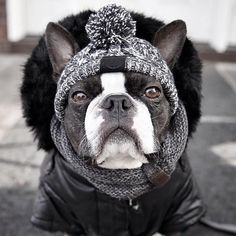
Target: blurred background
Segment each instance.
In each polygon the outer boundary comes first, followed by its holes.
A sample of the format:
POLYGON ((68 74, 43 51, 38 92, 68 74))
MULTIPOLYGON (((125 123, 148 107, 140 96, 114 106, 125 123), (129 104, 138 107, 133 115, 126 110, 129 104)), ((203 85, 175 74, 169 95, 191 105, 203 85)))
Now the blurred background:
MULTIPOLYGON (((203 95, 202 118, 197 131, 189 145, 189 152, 190 160, 204 200, 208 206, 208 217, 218 222, 236 224, 236 105, 236 0, 230 0, 123 0, 117 1, 95 0, 0 0, 0 236, 27 236, 50 235, 32 227, 29 221, 32 210, 32 206, 38 183, 39 167, 44 155, 43 151, 38 151, 34 142, 32 135, 26 127, 22 115, 19 94, 19 89, 22 78, 22 68, 33 47, 37 44, 40 35, 42 35, 49 21, 57 21, 71 14, 75 14, 88 9, 96 10, 109 3, 116 3, 122 5, 128 9, 162 20, 167 23, 176 19, 181 19, 186 22, 188 30, 188 36, 194 43, 203 61, 203 95)), ((196 226, 184 235, 222 236, 227 234, 216 232, 196 226)))

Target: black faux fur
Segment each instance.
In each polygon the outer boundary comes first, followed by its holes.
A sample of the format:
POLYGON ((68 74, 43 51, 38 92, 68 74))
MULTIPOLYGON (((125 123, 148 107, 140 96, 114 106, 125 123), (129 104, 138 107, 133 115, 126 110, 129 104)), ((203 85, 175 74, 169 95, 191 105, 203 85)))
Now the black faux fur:
MULTIPOLYGON (((45 150, 49 150, 54 147, 50 133, 50 121, 54 113, 53 103, 56 90, 56 84, 52 78, 52 67, 50 63, 45 43, 43 36, 29 58, 25 65, 23 81, 21 88, 21 93, 23 112, 28 126, 31 127, 38 142, 38 147, 45 150)), ((189 137, 195 130, 201 114, 201 63, 197 53, 190 40, 186 39, 182 53, 173 70, 175 81, 180 99, 183 101, 186 108, 189 122, 189 137)), ((89 43, 85 30, 85 26, 89 16, 93 11, 85 11, 81 13, 67 17, 58 23, 62 25, 74 36, 81 50, 89 43)), ((151 42, 155 33, 160 27, 164 25, 163 22, 135 13, 131 13, 134 20, 137 20, 137 37, 145 39, 151 42)))

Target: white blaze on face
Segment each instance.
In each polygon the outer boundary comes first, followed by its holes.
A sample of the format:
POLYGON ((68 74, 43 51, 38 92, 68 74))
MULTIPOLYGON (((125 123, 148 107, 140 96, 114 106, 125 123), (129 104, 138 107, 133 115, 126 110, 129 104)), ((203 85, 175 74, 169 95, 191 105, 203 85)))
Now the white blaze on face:
POLYGON ((127 94, 127 92, 125 86, 125 77, 123 73, 105 73, 101 75, 101 82, 103 89, 102 95, 115 94, 127 94))
POLYGON ((91 155, 96 155, 98 149, 99 141, 100 127, 104 120, 104 119, 102 116, 102 109, 98 107, 99 102, 101 99, 101 94, 94 99, 92 100, 87 109, 85 119, 85 132, 89 145, 91 149, 91 155))
POLYGON ((132 129, 135 130, 138 136, 139 138, 140 136, 141 145, 145 154, 153 153, 155 149, 154 140, 154 128, 151 120, 151 116, 149 111, 146 105, 142 102, 135 99, 136 107, 137 111, 136 113, 137 115, 133 117, 133 124, 132 129))
MULTIPOLYGON (((153 127, 150 114, 145 104, 142 102, 132 98, 127 92, 125 86, 125 77, 123 73, 105 73, 101 75, 101 84, 103 89, 102 93, 92 100, 87 109, 85 120, 85 132, 93 155, 97 155, 100 143, 100 135, 102 134, 101 123, 106 122, 101 114, 105 111, 99 107, 100 104, 106 96, 118 94, 124 94, 130 98, 133 103, 136 110, 133 118, 133 126, 131 128, 137 135, 144 153, 146 154, 154 152, 154 136, 153 127)), ((137 168, 147 161, 144 155, 137 150, 134 141, 123 138, 125 140, 116 142, 114 140, 106 142, 101 153, 97 158, 97 163, 100 163, 100 166, 106 168, 137 168)))

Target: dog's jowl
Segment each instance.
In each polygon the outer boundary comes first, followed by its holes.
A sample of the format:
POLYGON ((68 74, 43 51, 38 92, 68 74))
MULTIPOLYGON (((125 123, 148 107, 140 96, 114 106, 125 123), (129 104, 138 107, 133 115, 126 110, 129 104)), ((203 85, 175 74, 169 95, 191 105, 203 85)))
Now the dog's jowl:
POLYGON ((178 20, 166 25, 159 21, 139 14, 127 12, 124 8, 113 4, 103 7, 97 12, 88 11, 67 18, 58 24, 49 22, 44 36, 34 50, 25 67, 24 80, 21 89, 24 114, 28 124, 34 131, 39 142, 39 147, 45 149, 48 153, 42 165, 39 192, 36 199, 34 213, 30 221, 36 226, 50 232, 60 231, 71 235, 104 236, 151 236, 157 233, 170 235, 182 232, 198 221, 205 214, 205 208, 199 196, 188 161, 186 146, 188 138, 193 132, 200 117, 201 79, 201 64, 196 51, 191 43, 186 37, 186 26, 183 21, 178 20))

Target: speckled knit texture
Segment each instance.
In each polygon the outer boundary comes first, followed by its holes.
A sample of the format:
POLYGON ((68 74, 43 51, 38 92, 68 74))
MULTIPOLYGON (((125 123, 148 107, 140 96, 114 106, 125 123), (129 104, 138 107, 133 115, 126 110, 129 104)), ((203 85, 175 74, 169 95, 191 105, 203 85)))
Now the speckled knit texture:
POLYGON ((76 54, 66 66, 58 82, 57 91, 55 99, 55 112, 58 119, 63 122, 64 116, 64 112, 69 91, 74 84, 78 81, 93 75, 100 73, 100 63, 102 58, 106 56, 126 56, 125 67, 126 71, 138 72, 155 77, 161 84, 164 90, 165 95, 169 101, 172 115, 176 112, 178 105, 178 97, 176 88, 174 82, 173 76, 166 63, 160 54, 158 49, 145 40, 135 37, 136 28, 135 21, 132 20, 130 13, 123 8, 113 4, 102 8, 95 14, 91 15, 86 26, 86 30, 91 42, 85 48, 76 54))

